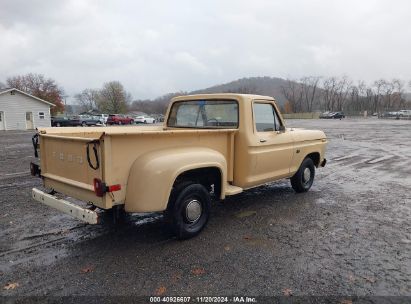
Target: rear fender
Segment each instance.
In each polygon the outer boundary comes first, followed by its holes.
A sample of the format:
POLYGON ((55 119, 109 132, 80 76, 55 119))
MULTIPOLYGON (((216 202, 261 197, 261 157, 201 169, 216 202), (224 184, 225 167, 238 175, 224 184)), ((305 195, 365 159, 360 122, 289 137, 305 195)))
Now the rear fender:
POLYGON ((168 149, 146 153, 135 160, 130 170, 127 186, 125 202, 125 210, 128 212, 149 212, 164 211, 167 207, 169 198, 174 182, 180 174, 190 170, 202 168, 214 167, 219 169, 221 173, 221 193, 223 198, 225 191, 225 184, 227 173, 227 165, 225 157, 220 152, 207 148, 197 147, 191 148, 178 148, 168 149))

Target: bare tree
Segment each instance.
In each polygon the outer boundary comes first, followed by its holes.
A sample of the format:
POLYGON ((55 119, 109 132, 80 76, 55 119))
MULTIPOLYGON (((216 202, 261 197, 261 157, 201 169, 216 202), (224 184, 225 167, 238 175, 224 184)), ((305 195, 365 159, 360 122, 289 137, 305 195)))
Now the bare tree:
POLYGON ((317 89, 320 78, 321 77, 310 76, 308 77, 304 77, 300 80, 301 84, 301 87, 305 105, 305 111, 310 112, 312 111, 314 101, 316 97, 317 89))
POLYGON ((101 111, 108 113, 125 113, 128 109, 128 105, 131 100, 131 95, 127 92, 125 90, 122 84, 118 81, 112 81, 104 84, 102 89, 99 91, 98 98, 98 106, 101 111))
POLYGON ((360 95, 360 91, 359 86, 353 85, 351 85, 349 94, 350 98, 349 106, 351 106, 351 110, 352 109, 356 111, 361 111, 360 95))
POLYGON ((392 94, 394 90, 394 85, 392 82, 386 81, 383 83, 382 90, 382 95, 383 93, 382 99, 383 105, 382 105, 385 110, 391 109, 392 107, 392 94))
POLYGON ((77 102, 81 107, 82 111, 89 111, 98 108, 97 104, 98 100, 98 90, 92 89, 84 89, 82 92, 75 95, 75 98, 77 102))
POLYGON ((338 87, 338 81, 336 77, 330 77, 326 79, 325 79, 322 84, 322 98, 323 108, 328 111, 330 111, 334 110, 334 106, 338 87))
POLYGON ((336 101, 336 109, 340 111, 344 110, 344 105, 347 99, 347 97, 349 93, 349 88, 351 87, 352 83, 352 82, 347 76, 343 76, 342 78, 338 80, 337 89, 335 97, 336 101))
POLYGON ((301 84, 293 80, 287 79, 287 83, 286 85, 281 87, 284 96, 290 104, 292 112, 296 113, 302 111, 303 89, 302 91, 301 84))
POLYGON ((373 111, 376 112, 381 112, 382 104, 382 94, 384 86, 386 82, 386 80, 382 79, 378 79, 380 80, 375 81, 373 85, 374 96, 373 97, 373 111))
POLYGON ((404 97, 404 90, 405 82, 400 79, 393 79, 392 81, 394 93, 393 91, 393 104, 399 109, 403 107, 404 107, 406 101, 404 97))

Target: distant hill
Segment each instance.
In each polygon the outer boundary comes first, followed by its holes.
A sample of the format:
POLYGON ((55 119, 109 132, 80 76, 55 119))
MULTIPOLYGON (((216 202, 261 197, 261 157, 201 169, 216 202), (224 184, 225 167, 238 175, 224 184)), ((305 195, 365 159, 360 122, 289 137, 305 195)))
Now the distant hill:
POLYGON ((243 78, 227 83, 213 86, 208 88, 187 92, 170 93, 159 97, 153 100, 137 100, 132 103, 130 110, 137 110, 149 113, 164 113, 171 98, 175 96, 182 95, 206 93, 235 93, 252 94, 265 95, 274 97, 280 106, 283 106, 285 102, 285 98, 282 92, 282 86, 286 86, 286 80, 280 78, 270 77, 251 77, 249 78, 243 78))
POLYGON ((193 91, 189 94, 210 93, 237 93, 252 94, 265 95, 269 96, 274 97, 279 104, 282 105, 285 103, 285 98, 282 92, 282 86, 286 86, 286 80, 280 78, 270 77, 252 77, 248 78, 242 78, 228 83, 217 85, 204 89, 193 91))

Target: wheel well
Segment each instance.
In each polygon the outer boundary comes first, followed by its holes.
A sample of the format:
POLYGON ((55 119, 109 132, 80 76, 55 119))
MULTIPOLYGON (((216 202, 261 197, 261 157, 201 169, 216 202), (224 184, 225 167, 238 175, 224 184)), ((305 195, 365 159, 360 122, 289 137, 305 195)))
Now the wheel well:
POLYGON ((319 167, 320 163, 320 153, 316 152, 314 152, 309 154, 305 157, 307 158, 311 158, 314 163, 315 166, 318 167, 319 167))
POLYGON ((208 167, 206 168, 200 168, 187 171, 180 174, 176 179, 174 183, 173 188, 180 184, 185 182, 190 181, 203 185, 210 192, 214 189, 214 195, 219 198, 221 194, 221 172, 219 168, 215 167, 208 167))

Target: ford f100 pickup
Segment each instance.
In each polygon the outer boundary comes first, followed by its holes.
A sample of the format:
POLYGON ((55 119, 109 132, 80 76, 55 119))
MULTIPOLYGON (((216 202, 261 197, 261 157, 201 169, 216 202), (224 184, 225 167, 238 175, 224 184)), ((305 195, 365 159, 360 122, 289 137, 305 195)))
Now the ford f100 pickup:
POLYGON ((33 139, 35 154, 39 153, 39 164, 31 163, 32 175, 40 176, 47 191, 34 188, 32 192, 33 199, 94 225, 100 221, 98 209, 118 209, 127 213, 164 212, 178 238, 189 238, 199 233, 206 225, 209 218, 212 199, 220 200, 248 189, 281 179, 290 178, 292 188, 299 193, 308 191, 313 184, 315 169, 325 165, 326 136, 323 131, 287 128, 274 99, 266 96, 227 93, 180 96, 171 100, 163 125, 144 127, 133 126, 76 128, 41 128, 33 139), (55 192, 90 203, 91 208, 84 208, 55 196, 55 192))

